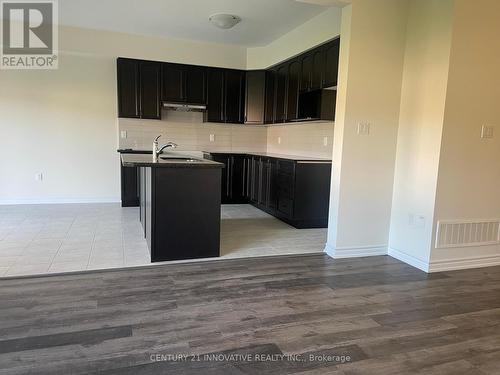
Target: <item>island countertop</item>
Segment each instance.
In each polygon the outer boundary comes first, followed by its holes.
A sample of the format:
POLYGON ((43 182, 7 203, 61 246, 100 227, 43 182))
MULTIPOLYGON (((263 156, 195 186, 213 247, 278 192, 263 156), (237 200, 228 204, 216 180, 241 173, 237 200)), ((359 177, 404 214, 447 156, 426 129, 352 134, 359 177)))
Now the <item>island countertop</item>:
POLYGON ((161 159, 166 155, 160 155, 157 162, 154 162, 151 154, 121 154, 121 158, 123 166, 128 167, 149 167, 156 168, 160 167, 165 168, 223 168, 224 164, 209 160, 200 157, 187 154, 185 155, 176 153, 171 155, 165 159, 161 159), (189 160, 180 160, 184 158, 189 160))

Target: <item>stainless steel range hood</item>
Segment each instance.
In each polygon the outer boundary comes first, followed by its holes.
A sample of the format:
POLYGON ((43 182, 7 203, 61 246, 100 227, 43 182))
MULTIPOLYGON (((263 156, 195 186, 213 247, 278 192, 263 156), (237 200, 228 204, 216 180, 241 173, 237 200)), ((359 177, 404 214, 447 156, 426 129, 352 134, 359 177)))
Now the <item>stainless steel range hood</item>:
POLYGON ((197 104, 179 103, 163 102, 163 107, 168 110, 172 110, 188 112, 202 112, 206 110, 206 105, 202 104, 197 104))

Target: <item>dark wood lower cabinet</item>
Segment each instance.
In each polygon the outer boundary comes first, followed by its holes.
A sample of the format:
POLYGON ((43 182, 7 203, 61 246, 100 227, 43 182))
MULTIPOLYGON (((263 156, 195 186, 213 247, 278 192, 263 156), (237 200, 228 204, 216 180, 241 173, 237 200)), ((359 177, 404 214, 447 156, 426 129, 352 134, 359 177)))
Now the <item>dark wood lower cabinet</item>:
POLYGON ((211 154, 211 159, 225 164, 226 168, 222 171, 222 187, 221 200, 222 204, 235 203, 250 203, 256 207, 298 228, 323 228, 328 226, 328 220, 331 168, 331 162, 315 161, 299 161, 252 155, 230 154, 211 154))
POLYGON ((125 167, 121 166, 121 207, 135 207, 139 206, 139 173, 138 168, 134 167, 125 167))

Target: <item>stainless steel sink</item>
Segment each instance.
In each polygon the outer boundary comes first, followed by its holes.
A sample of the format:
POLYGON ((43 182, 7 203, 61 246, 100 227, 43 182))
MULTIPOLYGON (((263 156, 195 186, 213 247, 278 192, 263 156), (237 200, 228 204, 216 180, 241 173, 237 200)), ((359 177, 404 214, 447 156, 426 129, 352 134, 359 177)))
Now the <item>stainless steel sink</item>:
POLYGON ((160 159, 170 161, 187 162, 191 163, 196 162, 203 162, 203 160, 196 159, 188 157, 175 157, 161 156, 160 159))

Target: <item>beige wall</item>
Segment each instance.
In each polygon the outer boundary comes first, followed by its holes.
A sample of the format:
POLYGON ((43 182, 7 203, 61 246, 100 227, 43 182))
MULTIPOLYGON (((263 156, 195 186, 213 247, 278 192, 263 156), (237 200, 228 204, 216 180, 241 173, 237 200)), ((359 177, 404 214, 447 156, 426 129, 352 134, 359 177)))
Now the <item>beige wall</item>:
POLYGON ((336 37, 340 35, 341 8, 332 7, 269 44, 263 47, 248 48, 247 53, 247 69, 260 69, 267 68, 313 47, 336 37))
POLYGON ((392 208, 389 253, 404 259, 409 256, 415 262, 427 263, 430 257, 436 188, 446 94, 452 30, 452 18, 453 0, 419 0, 411 1, 408 21, 398 136, 392 208))
POLYGON ((407 13, 407 1, 397 0, 359 0, 344 9, 342 23, 340 75, 334 140, 332 185, 327 252, 336 257, 386 254, 388 241, 398 123, 407 13), (359 136, 356 131, 359 122, 371 122, 371 132, 370 136, 359 136))
POLYGON ((0 71, 0 161, 0 203, 118 201, 120 196, 119 185, 119 158, 116 152, 118 145, 118 134, 116 92, 116 57, 121 56, 238 68, 246 68, 246 49, 235 46, 193 42, 174 39, 145 37, 125 34, 61 27, 59 35, 61 53, 58 71, 0 71), (43 173, 43 182, 35 181, 36 173, 43 173))
MULTIPOLYGON (((455 0, 448 87, 447 93, 437 189, 434 228, 438 220, 463 220, 500 219, 500 68, 500 23, 498 17, 500 13, 500 2, 493 0, 477 0, 473 2, 462 0, 455 0), (484 123, 495 126, 495 135, 493 139, 480 139, 481 127, 484 123)), ((500 264, 500 245, 492 246, 472 247, 448 249, 433 249, 431 256, 431 269, 461 268, 483 265, 500 264)))

